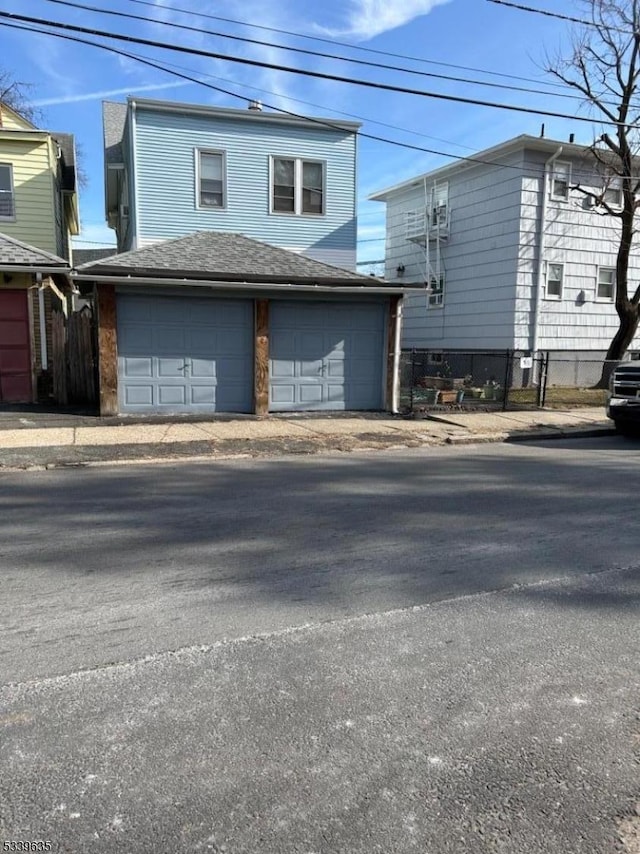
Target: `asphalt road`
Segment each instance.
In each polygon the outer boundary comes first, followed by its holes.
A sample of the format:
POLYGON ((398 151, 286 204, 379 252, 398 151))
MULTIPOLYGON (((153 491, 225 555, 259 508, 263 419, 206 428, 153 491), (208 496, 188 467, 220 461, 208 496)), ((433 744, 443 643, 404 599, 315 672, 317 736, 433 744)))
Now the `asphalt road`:
POLYGON ((52 840, 54 851, 83 852, 386 852, 631 852, 627 822, 640 798, 638 763, 640 663, 640 526, 636 517, 640 446, 617 438, 338 457, 0 474, 0 586, 3 602, 0 675, 0 840, 52 840))

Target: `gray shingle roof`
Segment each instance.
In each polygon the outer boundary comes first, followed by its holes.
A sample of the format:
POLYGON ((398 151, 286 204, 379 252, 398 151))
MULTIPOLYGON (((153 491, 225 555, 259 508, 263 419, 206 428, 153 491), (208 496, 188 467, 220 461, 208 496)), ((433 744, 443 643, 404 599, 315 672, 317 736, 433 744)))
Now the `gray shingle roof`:
POLYGON ((119 163, 123 162, 122 142, 127 111, 127 105, 123 103, 104 101, 102 105, 103 111, 103 127, 105 154, 105 163, 119 163))
POLYGON ((89 249, 73 248, 73 261, 74 267, 78 267, 81 265, 87 264, 109 257, 113 255, 115 247, 109 248, 93 248, 89 249))
POLYGON ((380 280, 319 262, 302 255, 233 233, 206 231, 175 239, 160 242, 144 248, 116 255, 77 268, 79 273, 92 273, 96 275, 113 274, 158 277, 173 277, 240 282, 318 283, 359 286, 381 286, 380 280))
POLYGON ((0 269, 4 266, 23 266, 27 269, 32 269, 60 267, 62 271, 69 269, 67 261, 60 257, 35 247, 4 234, 0 233, 0 269))

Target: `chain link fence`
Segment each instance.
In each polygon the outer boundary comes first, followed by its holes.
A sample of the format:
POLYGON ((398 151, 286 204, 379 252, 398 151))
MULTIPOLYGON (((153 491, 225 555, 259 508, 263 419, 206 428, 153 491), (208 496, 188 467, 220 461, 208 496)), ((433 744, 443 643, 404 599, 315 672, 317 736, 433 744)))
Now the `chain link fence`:
POLYGON ((606 390, 598 387, 603 376, 608 376, 607 365, 602 359, 589 358, 585 359, 539 352, 534 357, 518 351, 439 351, 423 349, 414 349, 401 352, 401 409, 407 412, 446 409, 456 409, 478 411, 529 409, 544 407, 557 408, 581 406, 605 406, 606 390))

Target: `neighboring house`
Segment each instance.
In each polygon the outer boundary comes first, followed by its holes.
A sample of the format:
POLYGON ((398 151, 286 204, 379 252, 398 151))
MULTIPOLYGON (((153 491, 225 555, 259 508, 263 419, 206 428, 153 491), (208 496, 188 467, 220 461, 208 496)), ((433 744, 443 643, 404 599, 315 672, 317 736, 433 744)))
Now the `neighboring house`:
MULTIPOLYGON (((29 400, 38 398, 38 385, 46 398, 48 354, 51 343, 51 310, 57 299, 56 291, 63 295, 65 278, 59 271, 69 268, 70 236, 79 233, 74 137, 70 134, 49 132, 37 128, 5 104, 0 103, 0 246, 3 250, 0 254, 0 324, 5 330, 11 326, 13 336, 18 335, 15 314, 28 313, 28 342, 21 326, 18 349, 31 354, 30 374, 31 378, 29 400), (25 246, 27 255, 18 257, 16 271, 14 262, 15 246, 25 246), (55 270, 59 284, 48 274, 47 270, 55 270), (34 288, 26 293, 23 288, 34 288)), ((3 387, 2 402, 24 402, 27 398, 25 377, 19 382, 0 380, 3 387)), ((10 359, 5 346, 3 360, 10 359)))
POLYGON ((83 293, 94 292, 98 311, 100 414, 250 412, 262 415, 275 411, 396 409, 398 404, 399 320, 402 291, 382 281, 345 270, 240 235, 208 231, 166 241, 84 265, 73 274, 83 293))
POLYGON ((46 396, 45 390, 39 388, 39 380, 49 367, 46 316, 42 308, 46 291, 48 302, 56 301, 61 307, 69 290, 68 278, 69 268, 67 260, 0 233, 0 404, 13 403, 29 403, 37 401, 39 396, 46 396))
MULTIPOLYGON (((525 353, 548 351, 574 359, 603 357, 618 324, 614 306, 616 257, 618 241, 617 221, 576 189, 578 184, 601 195, 614 208, 622 203, 620 186, 583 146, 522 135, 465 159, 372 194, 371 199, 386 202, 386 279, 392 283, 423 283, 424 290, 407 298, 404 309, 403 346, 441 351, 491 351, 511 349, 525 353)), ((633 253, 629 280, 637 282, 640 274, 640 256, 633 253)), ((637 339, 631 349, 640 348, 637 339)))
POLYGON ((240 233, 336 266, 355 270, 356 258, 356 141, 359 124, 340 120, 299 118, 261 111, 260 102, 252 102, 248 110, 242 110, 129 98, 126 104, 105 101, 103 106, 106 182, 106 216, 109 225, 116 230, 119 251, 141 248, 163 239, 183 236, 201 230, 240 233))

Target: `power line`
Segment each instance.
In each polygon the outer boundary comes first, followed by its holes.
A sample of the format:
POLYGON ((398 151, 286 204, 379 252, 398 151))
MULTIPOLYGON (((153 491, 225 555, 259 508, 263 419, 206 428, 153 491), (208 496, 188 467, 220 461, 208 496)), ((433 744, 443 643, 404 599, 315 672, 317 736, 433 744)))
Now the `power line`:
MULTIPOLYGON (((234 98, 246 101, 246 98, 236 93, 163 66, 163 65, 148 58, 119 49, 112 46, 90 41, 76 36, 52 32, 46 30, 0 21, 0 26, 47 35, 56 38, 83 44, 135 60, 145 65, 234 98)), ((518 165, 503 163, 470 156, 463 156, 418 146, 359 131, 359 136, 414 151, 450 158, 459 161, 490 166, 496 168, 515 170, 522 174, 528 174, 534 177, 539 176, 543 170, 539 167, 530 167, 526 169, 518 165)), ((272 105, 265 102, 264 106, 277 112, 315 124, 332 129, 343 129, 327 120, 305 116, 272 105)))
POLYGON ((550 91, 542 89, 534 89, 508 84, 498 83, 429 72, 354 58, 335 54, 329 54, 303 48, 253 39, 232 34, 209 30, 184 24, 93 6, 67 0, 48 0, 48 2, 58 5, 147 23, 151 23, 195 33, 242 42, 324 59, 341 61, 382 70, 400 72, 428 78, 518 92, 529 94, 535 94, 574 100, 583 100, 580 96, 568 93, 550 91))
MULTIPOLYGON (((511 74, 428 59, 420 57, 365 47, 347 42, 264 25, 257 24, 237 19, 208 14, 198 10, 180 8, 163 2, 162 8, 168 10, 192 16, 229 23, 253 29, 275 33, 301 39, 343 47, 356 51, 426 64, 483 74, 537 84, 541 82, 535 79, 511 74)), ((157 10, 158 6, 149 0, 127 0, 130 2, 157 10)), ((547 85, 559 88, 567 88, 561 83, 549 82, 547 85)))
MULTIPOLYGON (((619 126, 625 123, 568 114, 511 104, 507 104, 404 87, 373 81, 295 68, 289 66, 209 51, 145 39, 96 29, 40 19, 8 12, 0 12, 1 18, 96 36, 167 50, 215 59, 223 60, 248 66, 286 72, 296 75, 371 88, 375 90, 414 95, 431 99, 476 106, 481 106, 514 112, 572 120, 590 124, 619 126)), ((636 127, 631 124, 626 127, 636 127)))
MULTIPOLYGON (((7 28, 36 33, 93 47, 140 62, 140 63, 212 90, 246 102, 244 97, 233 92, 171 69, 146 57, 118 49, 112 46, 71 35, 53 32, 38 28, 0 21, 0 25, 7 28)), ((530 167, 525 169, 521 166, 483 159, 479 157, 462 156, 426 148, 359 131, 359 136, 410 150, 451 158, 455 160, 490 166, 494 168, 509 169, 517 171, 522 174, 528 174, 537 178, 544 170, 540 167, 530 167)), ((332 129, 342 129, 328 120, 305 116, 271 105, 265 102, 265 106, 277 112, 315 124, 332 129)))
MULTIPOLYGON (((591 21, 549 10, 531 7, 506 0, 488 0, 488 2, 516 9, 527 12, 539 14, 544 16, 569 22, 597 28, 600 26, 596 21, 591 21)), ((613 26, 607 25, 606 28, 611 31, 629 35, 634 35, 633 30, 627 30, 613 26)))

